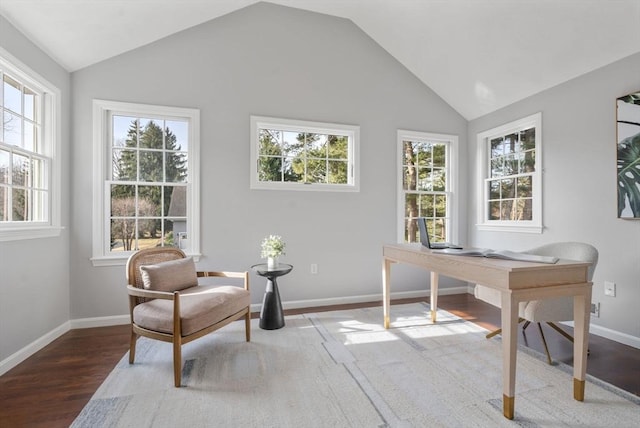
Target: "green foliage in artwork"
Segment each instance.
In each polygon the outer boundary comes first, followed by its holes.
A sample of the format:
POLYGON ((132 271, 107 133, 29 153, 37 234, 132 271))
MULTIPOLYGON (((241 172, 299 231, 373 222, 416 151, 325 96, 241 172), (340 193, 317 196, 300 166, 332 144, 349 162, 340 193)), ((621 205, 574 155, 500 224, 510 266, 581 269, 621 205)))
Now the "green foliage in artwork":
POLYGON ((631 94, 618 98, 618 100, 628 103, 640 105, 640 92, 631 94))
POLYGON ((640 217, 640 132, 623 140, 618 143, 617 159, 618 197, 618 216, 621 216, 627 200, 634 217, 640 217))

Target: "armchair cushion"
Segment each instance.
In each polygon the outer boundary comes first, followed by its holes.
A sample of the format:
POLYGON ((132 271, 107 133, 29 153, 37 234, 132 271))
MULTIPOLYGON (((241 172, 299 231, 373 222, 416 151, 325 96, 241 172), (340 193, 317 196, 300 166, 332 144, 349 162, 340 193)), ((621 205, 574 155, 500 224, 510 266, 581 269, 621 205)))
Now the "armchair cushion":
MULTIPOLYGON (((186 336, 208 327, 238 312, 250 305, 250 292, 244 288, 233 286, 201 285, 183 290, 180 294, 181 335, 186 336)), ((137 305, 133 311, 133 322, 139 326, 151 330, 166 333, 173 333, 173 301, 156 299, 137 305)))
POLYGON ((169 292, 178 291, 197 286, 198 282, 195 264, 192 258, 188 257, 154 264, 140 266, 141 275, 145 289, 169 292))

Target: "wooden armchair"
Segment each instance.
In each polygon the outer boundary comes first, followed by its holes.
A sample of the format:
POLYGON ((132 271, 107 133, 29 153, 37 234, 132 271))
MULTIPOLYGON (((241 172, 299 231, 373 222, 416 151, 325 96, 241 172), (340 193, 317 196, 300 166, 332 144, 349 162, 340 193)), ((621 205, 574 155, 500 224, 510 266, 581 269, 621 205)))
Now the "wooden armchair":
POLYGON ((131 255, 127 262, 126 273, 132 326, 129 359, 130 364, 134 363, 137 337, 141 336, 172 343, 173 347, 174 379, 176 388, 181 385, 182 358, 182 345, 214 331, 242 317, 245 318, 246 341, 250 342, 250 297, 248 272, 197 272, 192 258, 187 258, 181 250, 171 247, 157 247, 141 250, 131 255), (243 279, 244 287, 229 285, 198 285, 198 277, 220 277, 243 279))

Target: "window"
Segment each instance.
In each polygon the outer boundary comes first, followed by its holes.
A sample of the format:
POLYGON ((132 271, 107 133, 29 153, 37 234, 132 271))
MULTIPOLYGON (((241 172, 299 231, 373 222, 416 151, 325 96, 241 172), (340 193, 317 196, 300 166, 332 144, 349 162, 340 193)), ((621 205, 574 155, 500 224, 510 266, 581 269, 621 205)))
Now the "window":
POLYGON ((326 123, 308 122, 251 116, 251 189, 359 191, 358 174, 358 151, 359 127, 326 123))
POLYGON ((58 153, 59 131, 59 91, 52 85, 4 52, 0 52, 0 77, 2 84, 0 91, 0 110, 3 121, 3 127, 0 136, 0 241, 57 236, 60 232, 60 157, 58 153))
POLYGON ((159 246, 176 246, 197 257, 199 252, 198 211, 198 170, 199 146, 198 138, 199 114, 198 110, 94 100, 94 147, 95 151, 94 206, 94 265, 121 264, 134 250, 159 246))
POLYGON ((480 169, 482 187, 481 194, 479 226, 480 230, 499 230, 542 233, 541 204, 541 112, 528 117, 482 133, 478 135, 479 158, 482 162, 480 169))
POLYGON ((399 242, 420 242, 417 218, 426 217, 429 236, 433 242, 443 242, 456 240, 457 216, 455 210, 455 172, 454 168, 458 140, 456 136, 407 131, 398 131, 399 197, 398 204, 400 212, 399 217, 398 236, 399 242))

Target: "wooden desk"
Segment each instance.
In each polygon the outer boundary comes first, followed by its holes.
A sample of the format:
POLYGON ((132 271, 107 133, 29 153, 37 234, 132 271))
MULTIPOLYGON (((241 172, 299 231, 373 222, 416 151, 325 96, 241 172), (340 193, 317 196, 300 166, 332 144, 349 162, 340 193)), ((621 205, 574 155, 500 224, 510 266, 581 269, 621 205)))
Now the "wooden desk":
POLYGON ((506 418, 510 419, 514 418, 518 311, 519 302, 562 296, 574 296, 574 399, 584 401, 584 395, 592 283, 588 281, 587 271, 589 263, 561 260, 555 264, 532 263, 464 256, 438 254, 418 244, 392 244, 383 246, 383 296, 384 328, 390 328, 390 275, 392 263, 403 263, 420 267, 431 271, 431 320, 436 323, 438 283, 439 275, 443 275, 461 280, 484 285, 501 291, 501 312, 503 355, 503 411, 506 418))

